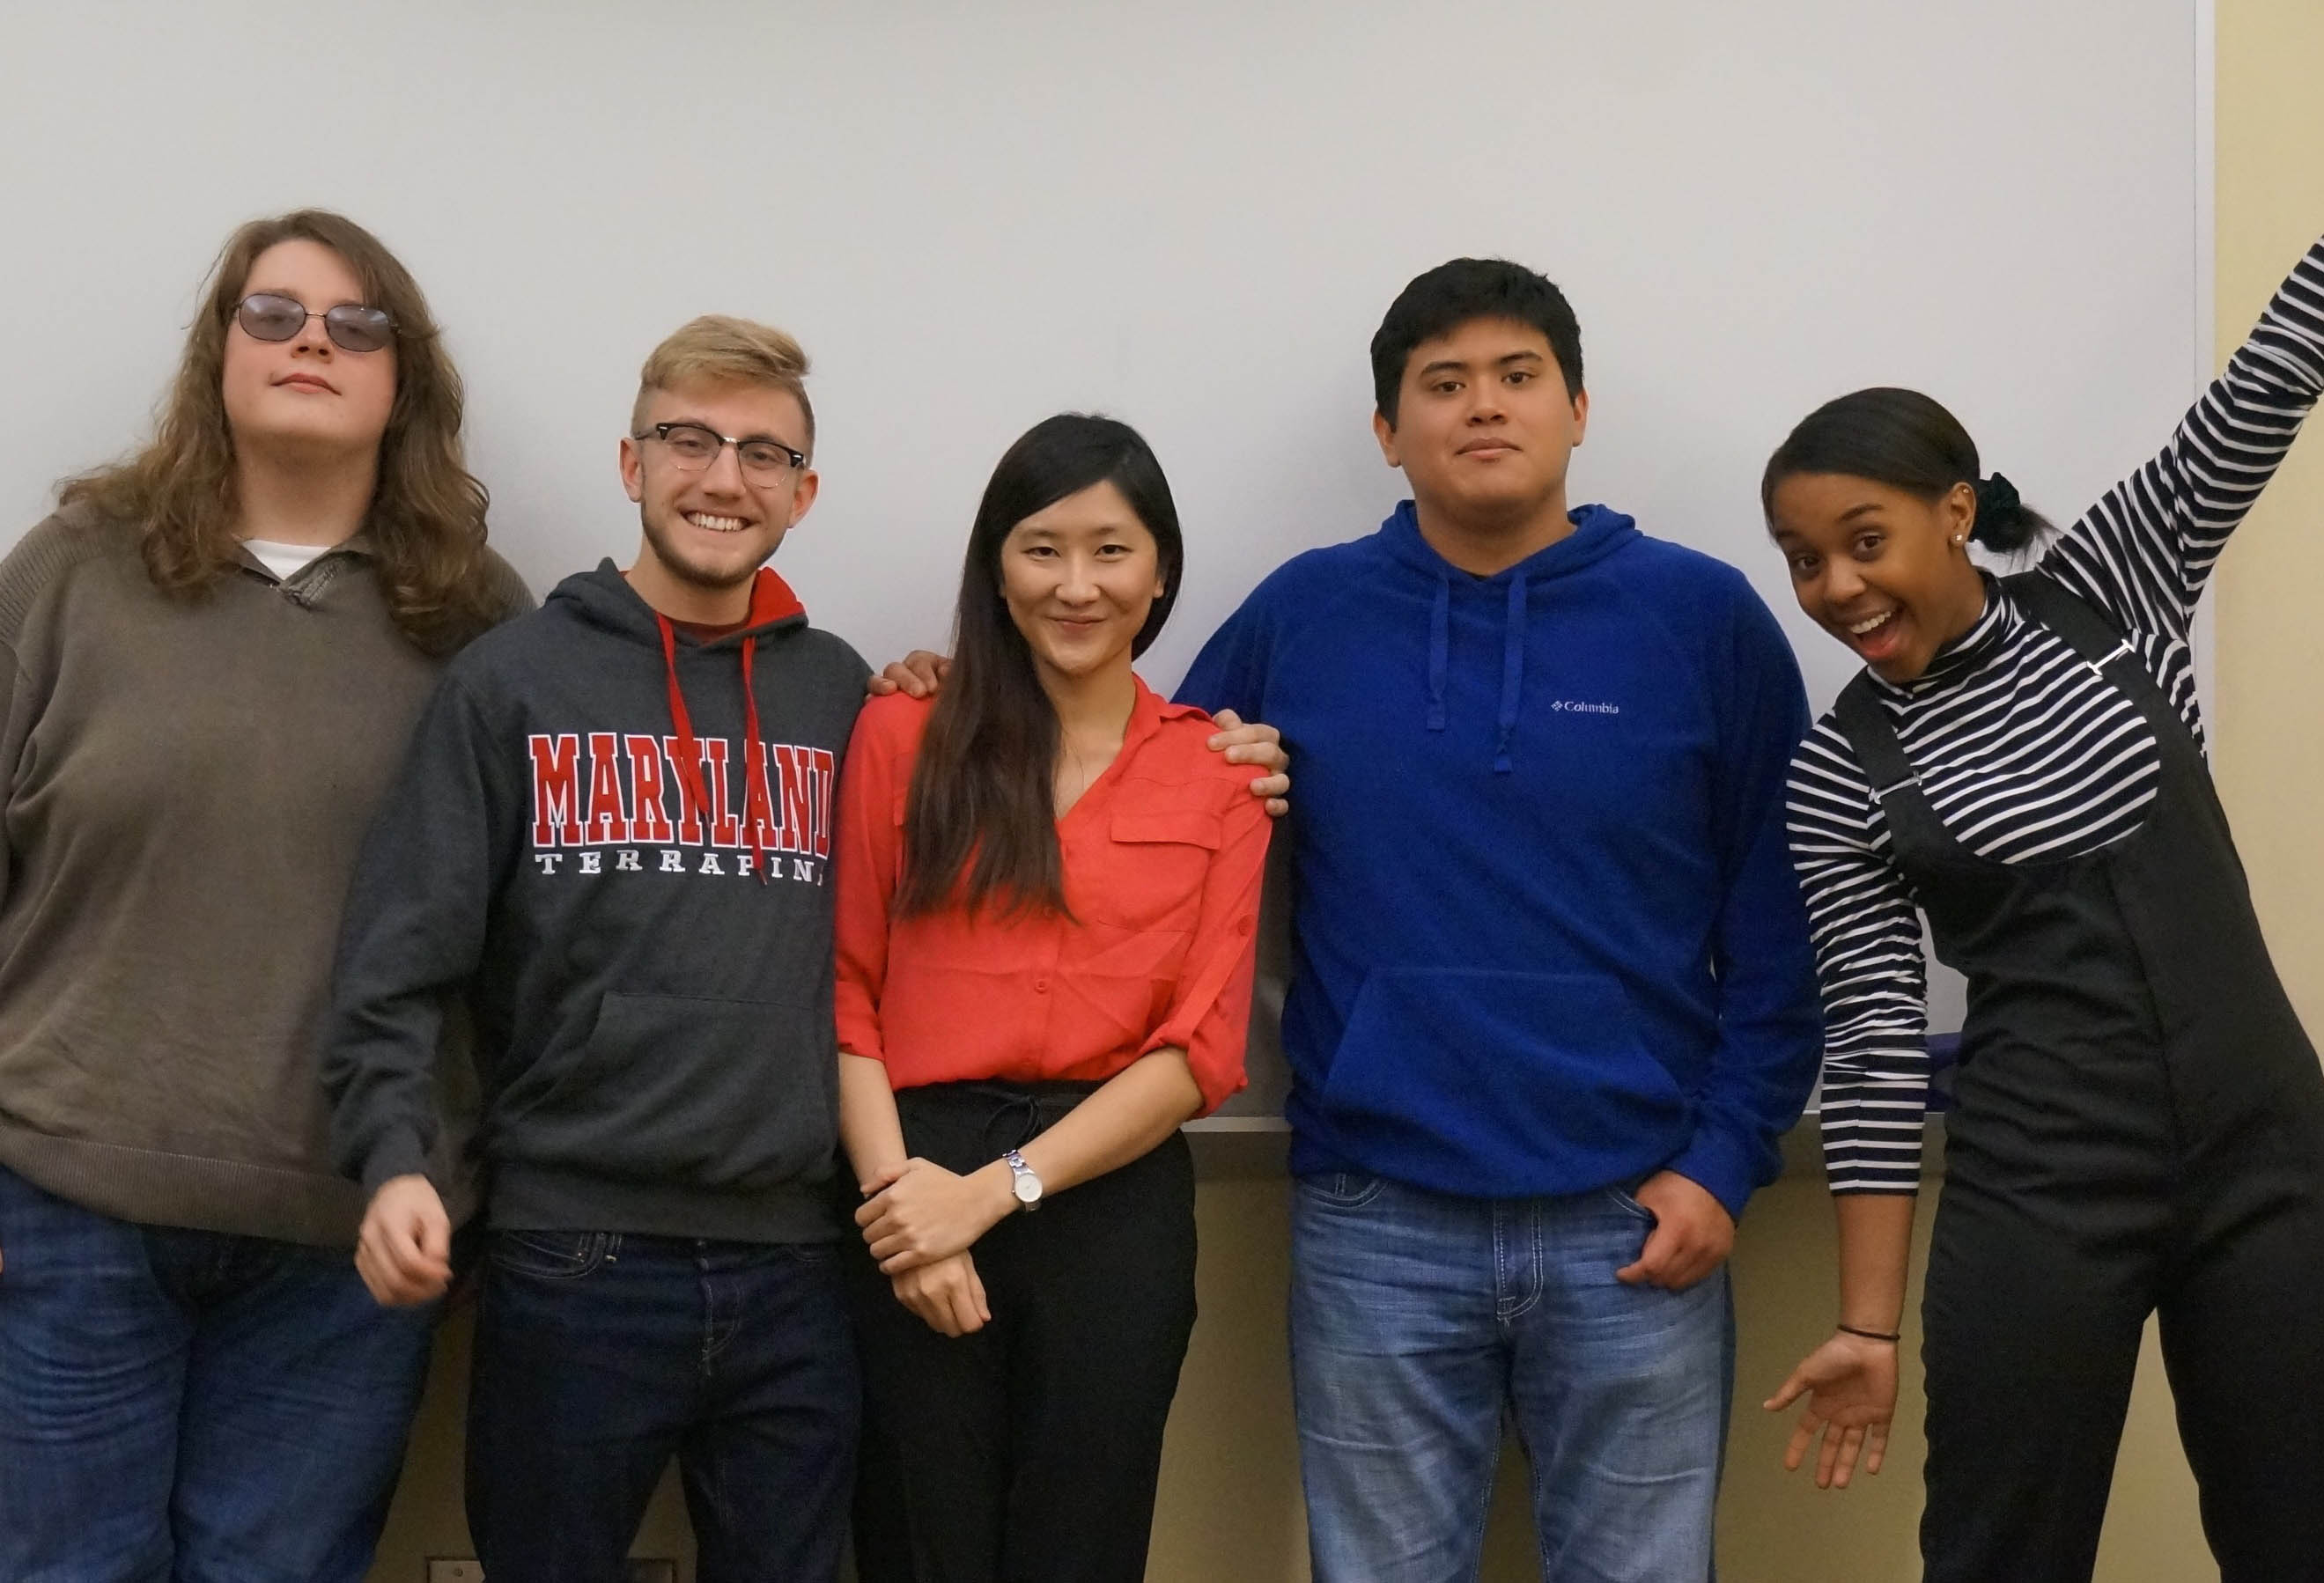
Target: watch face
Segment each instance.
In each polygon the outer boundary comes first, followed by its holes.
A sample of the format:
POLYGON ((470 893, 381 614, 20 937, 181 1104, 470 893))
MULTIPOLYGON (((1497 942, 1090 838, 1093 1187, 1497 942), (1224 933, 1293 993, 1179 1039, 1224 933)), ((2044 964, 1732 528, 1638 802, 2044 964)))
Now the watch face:
POLYGON ((1019 1201, 1029 1204, 1038 1201, 1041 1194, 1041 1187, 1038 1180, 1028 1175, 1019 1175, 1015 1178, 1012 1186, 1013 1194, 1019 1201))

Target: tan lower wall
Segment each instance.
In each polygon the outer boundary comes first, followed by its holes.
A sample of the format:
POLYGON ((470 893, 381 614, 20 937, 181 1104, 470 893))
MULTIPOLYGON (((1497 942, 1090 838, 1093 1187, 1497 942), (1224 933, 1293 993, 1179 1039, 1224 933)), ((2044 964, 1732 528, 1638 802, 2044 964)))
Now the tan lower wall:
MULTIPOLYGON (((1160 1583, 1298 1583, 1307 1578, 1284 1339, 1288 1189, 1277 1179, 1206 1182, 1199 1191, 1201 1315, 1169 1431, 1149 1577, 1160 1583)), ((1824 1493, 1779 1468, 1787 1427, 1757 1405, 1831 1322, 1833 1251, 1830 1202, 1818 1180, 1788 1179, 1762 1192, 1747 1219, 1733 1266, 1739 1316, 1738 1394, 1720 1523, 1720 1577, 1728 1583, 1904 1583, 1917 1577, 1921 1399, 1910 1379, 1887 1472, 1845 1493, 1824 1493)), ((2181 1583, 2205 1575, 2208 1560, 2194 1525, 2192 1489, 2171 1429, 2168 1396, 2150 1346, 2126 1442, 2099 1574, 2107 1583, 2181 1583)), ((468 1553, 458 1503, 458 1419, 466 1361, 467 1324, 448 1325, 397 1505, 373 1577, 376 1583, 422 1583, 425 1556, 468 1553)), ((1521 1458, 1507 1454, 1488 1533, 1486 1583, 1520 1583, 1538 1578, 1524 1505, 1521 1458)), ((635 1553, 676 1557, 690 1580, 691 1553, 676 1488, 665 1483, 635 1553)))

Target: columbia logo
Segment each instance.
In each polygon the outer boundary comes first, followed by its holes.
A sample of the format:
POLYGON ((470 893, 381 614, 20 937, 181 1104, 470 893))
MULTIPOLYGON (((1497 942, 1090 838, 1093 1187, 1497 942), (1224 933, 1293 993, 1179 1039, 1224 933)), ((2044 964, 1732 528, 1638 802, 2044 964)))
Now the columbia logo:
POLYGON ((1608 715, 1619 715, 1620 705, 1609 702, 1594 702, 1558 699, 1551 702, 1547 706, 1554 713, 1576 713, 1608 715))

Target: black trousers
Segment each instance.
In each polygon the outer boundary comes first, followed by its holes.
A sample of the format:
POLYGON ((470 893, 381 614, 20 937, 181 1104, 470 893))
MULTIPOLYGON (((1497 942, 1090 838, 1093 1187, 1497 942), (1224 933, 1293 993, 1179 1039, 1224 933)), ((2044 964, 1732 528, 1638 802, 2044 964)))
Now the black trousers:
POLYGON ((1928 1583, 2044 1583, 2090 1578, 2146 1316, 2156 1313, 2183 1446, 2200 1487, 2203 1529, 2227 1583, 2299 1583, 2324 1578, 2324 1104, 2316 1083, 2292 1088, 2274 1114, 2190 1149, 2176 1121, 2165 1064, 2150 1047, 2097 1066, 2087 1051, 2040 1072, 2021 1054, 2007 1072, 1964 1068, 1932 1246, 1923 1310, 1929 1452, 1923 1544, 1928 1583))
POLYGON ((2227 1583, 2324 1581, 2324 1069, 2274 971, 2232 840, 2193 732, 2109 620, 2039 571, 2006 580, 2024 613, 2049 628, 2137 707, 2161 756, 2157 792, 2137 832, 2073 859, 2007 865, 1970 851, 1939 820, 1868 678, 1845 689, 1835 715, 1877 787, 1900 867, 1930 919, 1940 958, 1967 975, 1971 989, 1923 1307, 1929 1447, 1922 1543, 1929 1583, 2088 1583, 2146 1317, 2157 1314, 2184 1447, 2199 1486, 2205 1534, 2227 1583))
MULTIPOLYGON (((1164 1429, 1194 1319, 1192 1160, 1183 1136, 1175 1135, 1141 1159, 999 1223, 972 1250, 993 1319, 978 1333, 944 1338, 899 1302, 858 1241, 849 1259, 870 1423, 857 1513, 857 1562, 862 1583, 1136 1583, 1144 1578, 1164 1429)), ((965 1173, 1050 1126, 1087 1091, 1086 1087, 938 1084, 898 1094, 907 1146, 912 1153, 965 1173)))

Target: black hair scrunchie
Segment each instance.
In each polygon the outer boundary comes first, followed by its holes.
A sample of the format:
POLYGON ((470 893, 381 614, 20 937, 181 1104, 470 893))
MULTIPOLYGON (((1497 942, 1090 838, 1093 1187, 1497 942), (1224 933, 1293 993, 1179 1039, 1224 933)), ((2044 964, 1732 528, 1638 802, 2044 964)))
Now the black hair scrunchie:
POLYGON ((1981 529, 2018 510, 2021 505, 2021 498, 2016 489, 2006 477, 1997 472, 1976 483, 1977 528, 1981 529))

